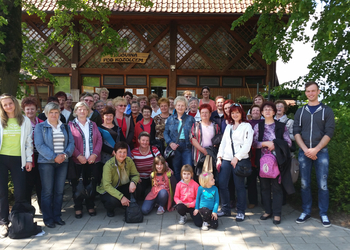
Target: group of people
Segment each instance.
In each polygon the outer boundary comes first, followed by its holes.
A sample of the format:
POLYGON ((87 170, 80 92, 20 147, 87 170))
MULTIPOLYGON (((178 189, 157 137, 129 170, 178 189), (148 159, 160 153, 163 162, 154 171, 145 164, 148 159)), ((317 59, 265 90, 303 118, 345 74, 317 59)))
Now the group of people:
POLYGON ((8 171, 10 171, 15 190, 15 202, 30 201, 34 185, 45 225, 51 228, 66 224, 61 218, 61 211, 65 181, 69 179, 73 190, 75 216, 78 220, 83 217, 83 204, 90 216, 96 216, 95 198, 98 194, 109 216, 114 217, 116 206, 129 206, 131 194, 139 201, 143 201, 141 209, 144 214, 149 214, 157 203, 157 215, 176 208, 180 216, 179 224, 186 224, 188 212, 196 225, 205 230, 218 227, 217 218, 221 216, 231 216, 232 200, 236 195, 236 222, 244 221, 247 204, 250 209, 258 204, 257 178, 260 170, 260 160, 264 155, 273 154, 282 173, 275 178, 260 178, 261 199, 265 212, 259 219, 266 220, 273 217, 273 224, 280 224, 283 199, 284 195, 295 192, 290 173, 290 148, 294 139, 299 146, 299 157, 303 206, 303 212, 295 222, 303 223, 310 217, 312 200, 310 187, 311 169, 315 165, 319 191, 319 204, 321 220, 325 227, 331 226, 327 216, 328 202, 327 178, 329 157, 326 147, 334 132, 334 116, 331 109, 318 101, 319 89, 317 83, 310 82, 304 85, 308 103, 297 111, 293 120, 286 116, 288 105, 282 100, 271 102, 257 94, 247 116, 240 104, 219 96, 211 101, 209 87, 203 87, 201 100, 191 96, 190 90, 175 98, 159 98, 156 94, 136 98, 127 91, 123 97, 116 97, 110 103, 107 89, 102 89, 100 94, 84 93, 74 108, 67 101, 69 96, 62 92, 57 93, 45 107, 44 112, 36 117, 38 106, 35 97, 25 97, 20 104, 13 96, 6 94, 0 95, 0 160, 3 165, 0 176, 0 236, 6 237, 9 211, 8 192, 8 171), (234 169, 241 165, 249 166, 253 169, 248 177, 239 176, 234 169), (88 196, 76 195, 82 183, 91 190, 88 196), (169 150, 174 152, 174 157, 166 160, 163 156, 169 150), (248 203, 246 199, 246 185, 248 190, 248 203), (222 205, 219 211, 219 196, 222 205), (234 186, 229 184, 232 177, 234 186))

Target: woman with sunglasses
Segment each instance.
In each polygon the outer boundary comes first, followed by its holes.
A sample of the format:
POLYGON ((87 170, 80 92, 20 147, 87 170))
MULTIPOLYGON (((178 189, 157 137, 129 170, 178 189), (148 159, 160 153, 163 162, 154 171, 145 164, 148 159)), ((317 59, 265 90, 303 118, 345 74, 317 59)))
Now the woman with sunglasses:
POLYGON ((226 127, 222 141, 220 145, 217 157, 217 169, 219 173, 219 188, 221 199, 221 211, 218 212, 218 216, 231 215, 229 200, 229 195, 228 184, 230 175, 233 175, 236 191, 237 189, 237 210, 236 221, 241 222, 245 219, 246 199, 245 178, 234 174, 234 170, 239 162, 245 162, 245 164, 250 164, 249 153, 252 144, 253 136, 253 130, 250 124, 246 120, 246 116, 241 105, 236 103, 233 103, 230 108, 230 113, 231 115, 229 120, 230 124, 226 127))
POLYGON ((115 97, 117 98, 113 99, 113 104, 116 110, 114 121, 116 125, 117 125, 122 129, 122 133, 126 139, 126 143, 130 146, 130 150, 134 148, 133 141, 135 125, 133 121, 132 115, 128 115, 124 113, 126 109, 127 105, 127 100, 121 97, 115 97))

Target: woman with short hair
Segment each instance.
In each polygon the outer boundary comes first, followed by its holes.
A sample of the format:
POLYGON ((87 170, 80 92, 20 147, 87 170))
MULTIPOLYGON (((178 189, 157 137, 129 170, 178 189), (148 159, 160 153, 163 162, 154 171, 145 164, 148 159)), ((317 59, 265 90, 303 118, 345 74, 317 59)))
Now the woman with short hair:
POLYGON ((134 140, 133 138, 134 146, 135 148, 139 147, 139 145, 138 138, 140 133, 145 131, 146 132, 150 134, 150 142, 154 142, 155 136, 155 125, 152 118, 151 119, 152 109, 151 107, 146 105, 142 109, 142 113, 143 117, 140 121, 136 123, 134 131, 134 140))
POLYGON ((164 134, 165 126, 166 122, 170 115, 169 111, 169 107, 170 103, 169 99, 163 97, 158 100, 158 104, 162 113, 156 116, 155 116, 153 120, 155 125, 155 144, 163 155, 165 147, 165 142, 163 132, 164 134))
MULTIPOLYGON (((189 111, 185 113, 187 114, 193 117, 194 117, 195 121, 197 122, 201 120, 201 116, 199 110, 198 111, 199 102, 198 98, 194 97, 191 97, 188 102, 189 104, 189 111)), ((211 109, 212 111, 212 108, 211 109)))
POLYGON ((207 86, 203 86, 201 91, 201 95, 204 97, 200 100, 199 105, 200 107, 203 104, 208 104, 212 107, 212 111, 215 111, 217 109, 215 103, 215 101, 211 100, 210 97, 210 88, 207 86))

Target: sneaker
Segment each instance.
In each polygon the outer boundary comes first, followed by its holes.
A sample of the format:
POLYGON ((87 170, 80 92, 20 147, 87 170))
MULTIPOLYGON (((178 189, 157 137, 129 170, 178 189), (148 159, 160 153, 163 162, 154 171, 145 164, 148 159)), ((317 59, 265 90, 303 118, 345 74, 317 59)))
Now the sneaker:
POLYGON ((209 223, 205 222, 203 222, 201 230, 202 229, 204 231, 208 231, 209 229, 209 223))
POLYGON ((181 225, 184 225, 186 223, 187 219, 187 215, 183 215, 185 216, 180 216, 179 222, 177 222, 181 225))
POLYGON ((158 215, 160 215, 164 214, 165 211, 163 207, 161 206, 159 206, 157 212, 158 215))
POLYGON ((231 216, 231 214, 226 213, 221 210, 217 212, 217 216, 219 217, 226 216, 231 216))
POLYGON ((1 225, 0 228, 0 238, 4 238, 8 236, 8 225, 1 225))
POLYGON ((320 217, 321 219, 321 221, 324 227, 330 227, 331 225, 330 221, 329 220, 327 215, 324 215, 320 217))
POLYGON ((296 223, 300 224, 305 223, 305 221, 309 219, 310 217, 311 219, 311 216, 307 214, 303 213, 302 213, 296 221, 296 223))
POLYGON ((246 216, 242 213, 238 213, 236 216, 236 222, 240 222, 244 221, 245 217, 246 216))

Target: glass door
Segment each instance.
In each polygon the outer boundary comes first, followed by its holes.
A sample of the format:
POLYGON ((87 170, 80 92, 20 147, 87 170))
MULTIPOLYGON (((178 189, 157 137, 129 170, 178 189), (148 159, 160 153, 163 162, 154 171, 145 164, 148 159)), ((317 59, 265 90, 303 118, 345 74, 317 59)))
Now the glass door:
POLYGON ((162 76, 150 76, 150 79, 151 93, 153 93, 157 94, 159 98, 168 96, 167 95, 167 85, 168 77, 162 76))

